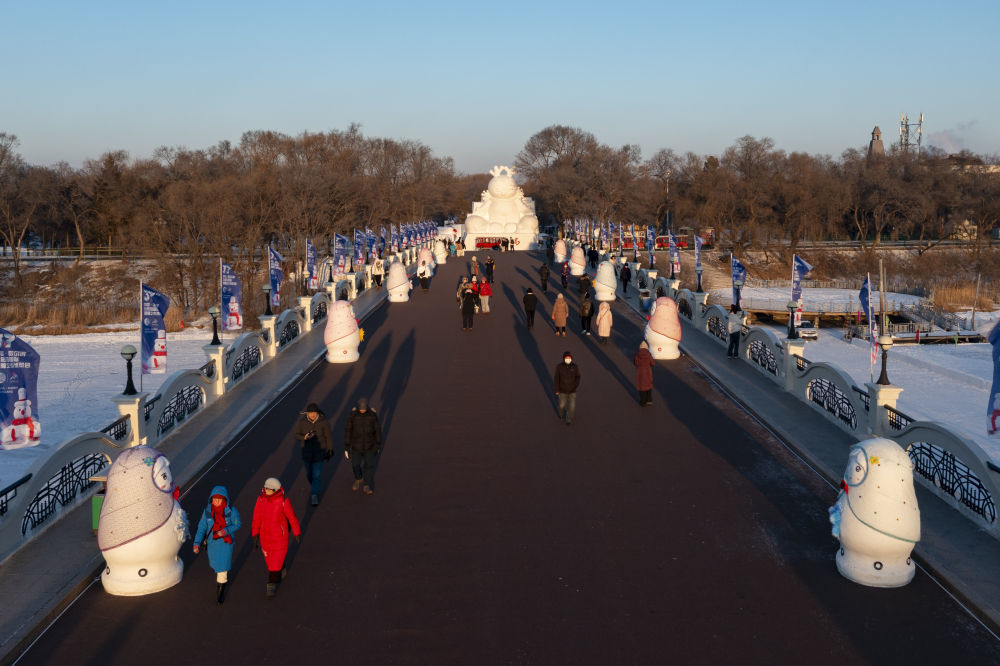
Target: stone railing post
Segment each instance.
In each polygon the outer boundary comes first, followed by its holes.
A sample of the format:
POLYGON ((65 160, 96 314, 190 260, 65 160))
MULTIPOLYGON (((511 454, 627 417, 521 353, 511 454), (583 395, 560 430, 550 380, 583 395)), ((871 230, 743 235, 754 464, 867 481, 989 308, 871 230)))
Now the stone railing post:
POLYGON ((694 303, 694 311, 693 313, 695 322, 700 330, 704 332, 706 316, 705 310, 707 303, 708 293, 706 292, 692 294, 694 303))
POLYGON ((146 443, 146 428, 144 408, 146 398, 149 394, 144 392, 134 395, 116 395, 111 400, 116 406, 120 417, 129 416, 128 436, 121 446, 132 447, 146 443))
POLYGON ((257 317, 261 323, 262 333, 266 335, 266 340, 264 346, 264 356, 261 362, 266 362, 274 358, 277 352, 277 338, 275 329, 275 325, 278 317, 275 315, 261 315, 257 317))
POLYGON ((311 308, 312 296, 300 296, 298 299, 298 306, 303 312, 304 324, 302 333, 309 333, 312 329, 312 323, 311 308))
POLYGON ((783 376, 782 378, 784 391, 794 392, 794 385, 797 372, 797 364, 796 357, 801 357, 806 343, 800 339, 789 340, 789 339, 782 340, 783 355, 782 366, 783 376))
POLYGON ((323 285, 328 297, 331 304, 336 301, 336 282, 332 281, 326 283, 323 285))
POLYGON ((869 429, 873 435, 890 438, 894 433, 888 422, 888 414, 885 407, 896 408, 898 398, 904 388, 893 385, 881 385, 869 382, 865 384, 869 394, 869 429))
MULTIPOLYGON (((210 380, 212 383, 213 400, 222 396, 225 392, 224 361, 226 347, 223 345, 213 345, 209 344, 202 347, 208 361, 215 361, 215 367, 214 373, 210 380)), ((206 405, 211 401, 206 400, 206 405)))
POLYGON ((668 287, 668 295, 671 299, 676 300, 676 295, 679 290, 680 283, 680 279, 669 279, 669 277, 667 281, 668 287))

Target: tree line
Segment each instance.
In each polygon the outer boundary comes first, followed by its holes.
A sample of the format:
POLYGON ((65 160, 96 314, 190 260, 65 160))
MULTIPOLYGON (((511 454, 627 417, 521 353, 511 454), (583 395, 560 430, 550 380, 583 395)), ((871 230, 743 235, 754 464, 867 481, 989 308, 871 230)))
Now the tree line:
MULTIPOLYGON (((29 165, 19 154, 16 135, 0 131, 0 240, 11 252, 15 279, 20 277, 22 249, 32 237, 47 247, 82 249, 102 244, 157 257, 162 270, 175 277, 174 292, 186 309, 207 307, 218 287, 218 257, 230 262, 249 286, 263 282, 257 260, 266 244, 275 243, 292 262, 305 256, 305 238, 329 240, 335 232, 427 219, 463 219, 488 183, 489 174, 457 174, 451 158, 438 156, 422 142, 364 136, 358 124, 345 130, 289 136, 271 131, 247 131, 236 146, 225 140, 205 150, 160 147, 150 158, 132 159, 123 151, 110 151, 75 168, 63 162, 54 166, 29 165)), ((710 226, 738 252, 780 244, 791 253, 803 240, 856 239, 871 253, 883 238, 919 238, 922 251, 951 236, 967 219, 979 229, 971 244, 975 253, 1000 223, 1000 176, 997 158, 964 153, 951 157, 931 148, 918 155, 891 147, 883 158, 869 158, 864 148, 847 149, 839 158, 778 150, 770 138, 742 137, 716 157, 663 149, 644 160, 637 145, 607 146, 582 129, 554 124, 531 136, 514 160, 525 193, 534 198, 543 225, 581 217, 639 224, 710 226)))

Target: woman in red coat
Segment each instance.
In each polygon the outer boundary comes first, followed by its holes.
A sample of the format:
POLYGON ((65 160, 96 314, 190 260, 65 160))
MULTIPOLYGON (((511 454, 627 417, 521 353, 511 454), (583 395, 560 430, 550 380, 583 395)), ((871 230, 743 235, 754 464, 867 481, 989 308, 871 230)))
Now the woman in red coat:
POLYGON ((634 364, 637 369, 637 375, 636 384, 639 395, 639 402, 640 406, 645 406, 651 404, 651 396, 653 385, 653 369, 655 362, 648 349, 647 343, 643 341, 634 357, 634 364))
POLYGON ((255 505, 252 522, 252 536, 255 548, 262 549, 268 571, 268 581, 266 587, 266 596, 275 596, 278 584, 285 574, 284 563, 288 548, 288 538, 289 526, 296 542, 300 541, 301 533, 300 526, 290 503, 286 498, 279 480, 273 477, 267 479, 255 505))

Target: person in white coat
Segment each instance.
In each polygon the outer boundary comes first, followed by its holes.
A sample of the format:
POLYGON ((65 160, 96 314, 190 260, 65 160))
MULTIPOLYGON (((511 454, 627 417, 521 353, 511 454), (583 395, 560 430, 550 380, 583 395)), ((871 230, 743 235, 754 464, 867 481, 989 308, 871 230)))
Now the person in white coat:
POLYGON ((741 311, 735 303, 731 305, 727 325, 729 336, 729 341, 727 355, 728 358, 738 358, 739 343, 743 325, 745 324, 745 314, 741 311))

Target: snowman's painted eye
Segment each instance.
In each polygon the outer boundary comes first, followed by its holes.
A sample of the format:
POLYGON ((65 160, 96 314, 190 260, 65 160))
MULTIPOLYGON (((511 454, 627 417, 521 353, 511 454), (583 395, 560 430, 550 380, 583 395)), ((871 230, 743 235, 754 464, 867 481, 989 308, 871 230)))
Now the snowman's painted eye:
POLYGON ((155 460, 153 467, 153 479, 156 486, 165 492, 170 490, 172 486, 172 474, 169 468, 169 463, 165 457, 161 456, 155 460))
POLYGON ((867 475, 868 467, 868 463, 866 453, 862 448, 858 447, 851 452, 845 476, 845 480, 849 486, 856 486, 862 483, 867 475))

